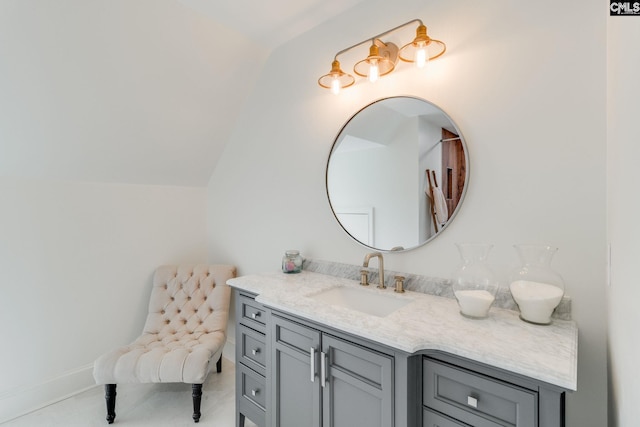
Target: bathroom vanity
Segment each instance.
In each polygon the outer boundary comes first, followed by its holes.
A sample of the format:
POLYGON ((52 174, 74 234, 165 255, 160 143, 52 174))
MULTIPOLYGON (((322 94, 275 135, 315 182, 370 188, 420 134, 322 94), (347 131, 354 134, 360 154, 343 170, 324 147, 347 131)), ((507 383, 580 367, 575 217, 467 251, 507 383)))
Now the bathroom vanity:
POLYGON ((353 280, 305 271, 292 275, 277 273, 247 276, 231 279, 228 283, 235 288, 237 384, 236 394, 237 426, 244 426, 245 416, 261 427, 316 426, 337 426, 424 427, 475 426, 564 427, 564 401, 566 391, 576 390, 577 328, 572 321, 556 320, 549 326, 531 325, 520 320, 516 311, 494 308, 487 319, 473 320, 461 316, 455 300, 417 292, 395 294, 392 289, 379 290, 373 286, 363 287, 353 280))

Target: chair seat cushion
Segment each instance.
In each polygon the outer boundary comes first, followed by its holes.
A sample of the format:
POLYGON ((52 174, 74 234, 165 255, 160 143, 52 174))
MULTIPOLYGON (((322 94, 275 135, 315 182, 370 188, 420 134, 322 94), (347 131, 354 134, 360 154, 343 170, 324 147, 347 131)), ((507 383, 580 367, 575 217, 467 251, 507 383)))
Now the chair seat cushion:
POLYGON ((98 384, 179 382, 198 384, 203 383, 218 357, 221 353, 225 338, 223 332, 214 332, 210 333, 198 332, 189 333, 183 332, 162 337, 158 334, 145 334, 129 345, 119 348, 100 357, 95 364, 94 376, 98 384))

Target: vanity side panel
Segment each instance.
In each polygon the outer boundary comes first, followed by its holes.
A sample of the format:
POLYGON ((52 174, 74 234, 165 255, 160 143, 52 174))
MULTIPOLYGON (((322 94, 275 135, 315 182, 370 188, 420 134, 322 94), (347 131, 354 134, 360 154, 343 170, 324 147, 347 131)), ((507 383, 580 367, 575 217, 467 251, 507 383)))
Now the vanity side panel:
POLYGON ((422 418, 422 355, 418 354, 410 355, 403 352, 396 352, 394 359, 394 382, 395 386, 394 401, 395 415, 394 413, 395 426, 400 427, 419 426, 422 418))
POLYGON ((540 387, 539 392, 539 422, 540 427, 566 427, 565 402, 566 393, 559 390, 540 387))

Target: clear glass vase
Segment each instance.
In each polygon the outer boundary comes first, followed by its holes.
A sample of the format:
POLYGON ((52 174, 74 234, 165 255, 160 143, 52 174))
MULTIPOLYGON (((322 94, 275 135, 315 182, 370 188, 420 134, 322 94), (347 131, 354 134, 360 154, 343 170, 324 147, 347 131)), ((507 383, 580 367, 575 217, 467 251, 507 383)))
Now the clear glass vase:
POLYGON ((551 268, 551 263, 557 248, 541 245, 514 245, 522 265, 509 276, 510 290, 512 295, 520 310, 520 318, 525 321, 536 324, 546 325, 551 323, 551 315, 562 299, 564 292, 564 282, 561 276, 551 268))
POLYGON ((457 246, 463 263, 454 271, 451 278, 452 288, 460 309, 460 313, 464 316, 478 319, 487 317, 490 308, 494 301, 499 285, 494 273, 487 264, 488 255, 493 245, 481 243, 458 243, 457 246))

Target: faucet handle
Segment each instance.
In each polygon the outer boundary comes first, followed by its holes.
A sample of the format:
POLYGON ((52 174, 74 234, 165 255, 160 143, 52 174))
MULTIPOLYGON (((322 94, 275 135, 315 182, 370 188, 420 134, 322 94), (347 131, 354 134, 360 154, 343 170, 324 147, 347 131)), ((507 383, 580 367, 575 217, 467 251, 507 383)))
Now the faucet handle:
POLYGON ((400 293, 404 293, 405 292, 404 287, 404 283, 405 277, 400 275, 396 275, 398 276, 395 276, 395 287, 394 292, 400 293))
POLYGON ((361 276, 360 283, 361 286, 367 286, 369 285, 368 280, 368 271, 363 269, 363 270, 360 271, 361 276))

